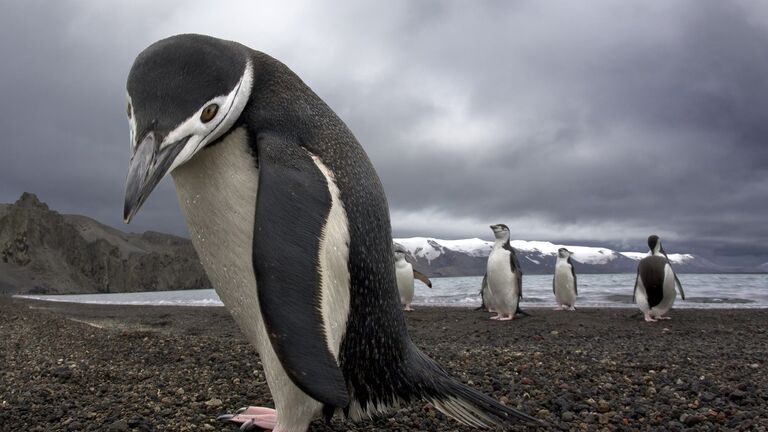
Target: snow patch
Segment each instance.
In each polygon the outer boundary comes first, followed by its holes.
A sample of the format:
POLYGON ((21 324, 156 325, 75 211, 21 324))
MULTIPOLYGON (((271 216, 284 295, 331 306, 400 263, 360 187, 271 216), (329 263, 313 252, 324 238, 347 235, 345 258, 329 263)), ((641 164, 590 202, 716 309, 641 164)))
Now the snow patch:
MULTIPOLYGON (((449 240, 421 237, 393 239, 404 246, 412 256, 426 259, 429 263, 433 260, 444 254, 447 250, 468 255, 474 257, 487 257, 491 252, 494 242, 477 238, 453 240, 449 240)), ((559 248, 564 247, 573 253, 572 258, 578 262, 588 264, 605 264, 619 257, 618 252, 605 248, 561 245, 543 241, 510 240, 511 246, 521 252, 530 253, 535 253, 542 256, 556 256, 559 248)), ((540 262, 530 259, 538 265, 540 262)))
MULTIPOLYGON (((694 255, 690 254, 668 254, 669 261, 674 264, 683 264, 695 260, 694 255)), ((620 252, 620 254, 624 256, 633 260, 638 261, 648 256, 649 256, 649 252, 620 252)))

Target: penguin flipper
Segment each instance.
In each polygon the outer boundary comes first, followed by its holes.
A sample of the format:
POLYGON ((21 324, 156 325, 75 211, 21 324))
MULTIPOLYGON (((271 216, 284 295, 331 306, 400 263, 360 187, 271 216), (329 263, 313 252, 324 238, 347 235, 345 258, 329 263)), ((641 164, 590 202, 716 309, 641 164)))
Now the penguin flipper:
POLYGON ((261 312, 273 348, 283 368, 295 385, 316 400, 337 407, 348 407, 349 396, 345 380, 337 361, 329 348, 320 307, 322 295, 318 254, 323 229, 332 204, 332 200, 326 179, 308 151, 288 139, 273 134, 259 134, 256 144, 259 170, 259 182, 253 240, 253 263, 261 312))
POLYGON ((430 288, 432 288, 432 284, 430 280, 427 276, 420 272, 414 269, 413 274, 414 278, 418 279, 430 288))
POLYGON ((481 284, 480 294, 481 298, 481 305, 477 308, 474 310, 483 310, 487 309, 485 302, 484 291, 486 289, 487 285, 487 273, 486 273, 483 278, 481 284))
POLYGON ((640 276, 640 270, 638 265, 638 267, 636 277, 635 285, 634 285, 632 301, 635 305, 637 303, 636 300, 636 295, 638 284, 638 283, 640 276))
POLYGON ((575 271, 575 267, 572 262, 570 257, 569 255, 567 261, 570 266, 574 284, 574 294, 578 296, 577 281, 577 277, 575 271))
MULTIPOLYGON (((675 284, 681 295, 682 300, 685 300, 685 295, 682 286, 676 273, 672 270, 674 275, 675 283, 675 284)), ((668 257, 667 253, 662 249, 661 248, 661 252, 667 260, 669 266, 672 268, 672 262, 668 257)))
POLYGON ((515 272, 519 291, 519 298, 523 297, 522 277, 523 275, 522 269, 521 267, 514 248, 511 248, 510 255, 510 262, 512 270, 515 272))
POLYGON ((681 295, 682 300, 685 300, 685 296, 683 288, 681 283, 676 273, 674 273, 674 275, 675 283, 681 295))

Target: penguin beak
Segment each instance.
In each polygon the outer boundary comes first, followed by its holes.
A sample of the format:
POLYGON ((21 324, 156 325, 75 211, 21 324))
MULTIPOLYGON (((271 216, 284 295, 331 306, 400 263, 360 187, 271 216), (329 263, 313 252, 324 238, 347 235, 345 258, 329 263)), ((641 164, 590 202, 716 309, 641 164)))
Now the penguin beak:
POLYGON ((124 212, 124 222, 128 224, 160 181, 165 175, 182 149, 190 138, 190 136, 166 145, 161 150, 159 147, 163 137, 151 131, 142 140, 136 148, 130 162, 126 182, 124 212))

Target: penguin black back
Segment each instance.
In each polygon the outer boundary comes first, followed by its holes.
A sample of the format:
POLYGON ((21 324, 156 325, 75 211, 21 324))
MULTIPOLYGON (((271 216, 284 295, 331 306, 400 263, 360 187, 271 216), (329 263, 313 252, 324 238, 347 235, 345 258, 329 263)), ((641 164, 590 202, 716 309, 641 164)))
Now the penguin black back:
POLYGON ((661 303, 663 296, 663 288, 665 276, 665 268, 667 264, 667 260, 661 256, 650 256, 642 259, 638 266, 638 272, 646 291, 648 300, 648 306, 653 307, 661 303))

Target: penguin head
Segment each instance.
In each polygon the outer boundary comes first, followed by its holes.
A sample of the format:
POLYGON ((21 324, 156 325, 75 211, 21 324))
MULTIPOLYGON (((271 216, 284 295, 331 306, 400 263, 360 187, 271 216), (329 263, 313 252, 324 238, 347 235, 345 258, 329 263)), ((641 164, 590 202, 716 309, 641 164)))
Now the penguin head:
POLYGON ((656 235, 652 235, 648 237, 648 245, 650 249, 651 253, 651 255, 655 255, 660 253, 663 254, 664 252, 662 247, 660 238, 656 235))
POLYGON ((249 101, 253 80, 253 67, 246 47, 236 43, 200 35, 187 34, 170 37, 154 43, 138 55, 130 71, 127 82, 127 114, 130 126, 130 141, 131 157, 126 184, 124 219, 127 224, 163 177, 177 167, 192 159, 201 150, 224 137, 237 122, 249 101))
POLYGON ((508 240, 510 237, 510 231, 508 227, 504 224, 497 224, 489 226, 493 230, 495 238, 501 240, 508 240))
POLYGON ((395 242, 393 242, 393 250, 396 261, 398 261, 402 259, 404 260, 406 256, 407 252, 407 250, 402 244, 395 242))
POLYGON ((572 255, 572 252, 565 248, 559 248, 558 251, 558 256, 561 258, 567 258, 572 255))

